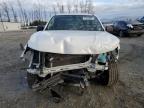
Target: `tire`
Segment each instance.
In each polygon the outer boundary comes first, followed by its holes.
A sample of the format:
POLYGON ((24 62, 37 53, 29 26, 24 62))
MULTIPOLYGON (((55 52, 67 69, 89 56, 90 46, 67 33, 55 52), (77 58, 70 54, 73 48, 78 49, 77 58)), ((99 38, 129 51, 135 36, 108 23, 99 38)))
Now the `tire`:
POLYGON ((32 89, 34 84, 38 83, 39 81, 39 77, 37 75, 33 74, 27 72, 27 81, 29 88, 31 88, 32 89))
POLYGON ((115 63, 114 57, 109 63, 108 77, 107 86, 111 86, 117 83, 119 78, 119 74, 118 65, 116 61, 115 63))
POLYGON ((138 37, 143 35, 141 34, 137 34, 138 37))
POLYGON ((98 78, 99 83, 103 85, 112 86, 117 83, 118 79, 118 74, 119 72, 117 64, 114 59, 113 57, 112 60, 109 61, 109 69, 103 72, 98 78))

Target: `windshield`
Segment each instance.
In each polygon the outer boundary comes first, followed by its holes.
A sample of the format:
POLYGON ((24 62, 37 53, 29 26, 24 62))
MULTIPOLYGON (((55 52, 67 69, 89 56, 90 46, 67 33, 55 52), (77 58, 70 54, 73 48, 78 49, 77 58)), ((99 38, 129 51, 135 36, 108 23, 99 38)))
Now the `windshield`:
POLYGON ((46 30, 77 30, 92 31, 104 31, 102 27, 100 22, 99 21, 96 17, 91 15, 92 16, 88 15, 56 15, 58 16, 54 16, 50 21, 47 27, 46 26, 46 30))

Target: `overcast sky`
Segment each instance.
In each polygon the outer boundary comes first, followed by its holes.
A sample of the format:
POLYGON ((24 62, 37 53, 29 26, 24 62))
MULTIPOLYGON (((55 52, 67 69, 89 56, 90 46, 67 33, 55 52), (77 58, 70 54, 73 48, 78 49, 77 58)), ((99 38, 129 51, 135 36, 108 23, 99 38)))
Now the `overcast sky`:
MULTIPOLYGON (((144 14, 144 0, 90 0, 92 1, 94 6, 95 6, 95 10, 96 14, 97 14, 101 17, 102 15, 103 17, 108 16, 110 17, 116 15, 114 16, 119 16, 121 15, 126 16, 124 15, 135 16, 143 16, 144 14)), ((40 3, 46 7, 47 7, 48 11, 49 10, 53 9, 51 7, 58 2, 63 4, 72 3, 72 4, 78 2, 76 1, 81 1, 79 0, 19 0, 22 1, 23 6, 28 9, 31 9, 33 4, 36 3, 38 2, 36 1, 40 1, 40 3)), ((0 0, 0 2, 6 1, 11 3, 16 4, 16 1, 18 0, 0 0)))
MULTIPOLYGON (((135 6, 144 5, 144 0, 90 0, 92 1, 94 5, 99 6, 104 5, 111 6, 109 5, 118 6, 126 6, 130 7, 134 6, 135 8, 135 6)), ((69 2, 72 3, 79 1, 82 1, 80 0, 21 0, 19 1, 23 1, 22 2, 25 6, 29 6, 33 4, 33 3, 37 3, 37 1, 40 1, 41 4, 48 5, 52 5, 56 3, 57 2, 65 4, 69 2)), ((14 3, 18 0, 0 0, 0 2, 6 1, 14 3)))
MULTIPOLYGON (((114 5, 121 6, 126 6, 130 7, 131 6, 135 6, 144 5, 144 0, 90 0, 92 1, 94 5, 99 5, 97 6, 102 5, 107 5, 107 6, 111 5, 116 6, 114 5)), ((37 3, 37 1, 40 1, 40 3, 46 5, 46 4, 51 5, 56 4, 54 3, 59 2, 65 4, 69 2, 73 3, 78 1, 82 1, 80 0, 21 0, 19 1, 23 1, 22 2, 25 6, 29 6, 33 4, 33 3, 37 3)), ((6 1, 14 3, 18 0, 0 0, 0 2, 6 1)))

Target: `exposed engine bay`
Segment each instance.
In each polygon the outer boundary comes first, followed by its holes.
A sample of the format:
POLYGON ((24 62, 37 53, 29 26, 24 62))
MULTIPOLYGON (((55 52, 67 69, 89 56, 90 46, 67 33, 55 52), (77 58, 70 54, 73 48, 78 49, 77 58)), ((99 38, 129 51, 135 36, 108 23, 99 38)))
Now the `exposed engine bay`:
POLYGON ((49 53, 41 52, 34 50, 31 49, 27 47, 24 51, 21 56, 21 58, 24 58, 24 53, 25 55, 27 51, 31 51, 31 60, 29 66, 28 72, 34 74, 36 74, 41 77, 45 77, 49 74, 53 74, 65 71, 75 70, 80 69, 87 69, 88 72, 96 72, 98 70, 103 70, 103 71, 108 69, 108 62, 111 58, 111 56, 114 56, 115 61, 117 61, 119 56, 119 52, 118 48, 116 49, 114 50, 116 51, 101 54, 91 55, 85 55, 63 54, 49 53))
MULTIPOLYGON (((91 55, 83 55, 57 54, 53 53, 41 52, 26 47, 26 48, 22 54, 21 57, 24 58, 24 54, 26 54, 26 52, 31 52, 31 57, 29 67, 27 70, 28 74, 27 73, 29 79, 28 80, 29 87, 37 91, 39 90, 43 90, 47 88, 51 88, 55 86, 63 83, 68 84, 76 84, 83 88, 84 88, 89 85, 89 84, 88 80, 96 78, 98 78, 101 80, 102 84, 110 86, 116 83, 118 79, 117 61, 119 56, 119 52, 118 48, 111 52, 101 54, 91 55), (111 65, 116 67, 111 71, 115 73, 115 76, 111 76, 112 77, 110 80, 110 78, 111 65)), ((55 92, 55 93, 59 96, 57 92, 55 92)))

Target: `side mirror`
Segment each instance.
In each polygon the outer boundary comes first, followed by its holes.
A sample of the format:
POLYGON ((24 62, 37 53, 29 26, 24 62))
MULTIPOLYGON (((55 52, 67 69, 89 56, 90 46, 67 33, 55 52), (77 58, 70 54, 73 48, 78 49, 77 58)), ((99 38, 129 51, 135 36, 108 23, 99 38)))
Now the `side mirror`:
POLYGON ((113 31, 113 26, 106 26, 105 29, 106 31, 112 33, 113 31))
POLYGON ((44 30, 44 26, 40 25, 41 26, 37 26, 37 31, 43 31, 44 30))

